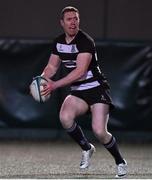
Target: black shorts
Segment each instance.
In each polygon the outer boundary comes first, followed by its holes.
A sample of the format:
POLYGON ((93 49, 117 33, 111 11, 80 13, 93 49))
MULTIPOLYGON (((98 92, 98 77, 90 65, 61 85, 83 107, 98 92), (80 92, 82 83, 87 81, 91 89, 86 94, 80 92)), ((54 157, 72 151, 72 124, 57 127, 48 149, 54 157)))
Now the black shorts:
POLYGON ((110 109, 113 109, 114 107, 113 102, 112 104, 112 100, 109 93, 110 93, 109 89, 105 89, 101 86, 98 86, 90 89, 84 90, 73 90, 71 91, 71 95, 73 95, 82 99, 90 106, 97 103, 101 103, 110 105, 110 109))

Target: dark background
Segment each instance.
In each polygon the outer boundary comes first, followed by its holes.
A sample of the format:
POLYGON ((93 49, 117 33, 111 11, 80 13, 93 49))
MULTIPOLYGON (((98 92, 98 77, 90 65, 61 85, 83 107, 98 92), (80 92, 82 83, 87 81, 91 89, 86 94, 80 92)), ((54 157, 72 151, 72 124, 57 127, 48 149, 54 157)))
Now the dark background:
POLYGON ((93 38, 101 40, 104 39, 129 40, 144 40, 148 41, 152 40, 152 26, 151 21, 152 13, 151 9, 152 5, 152 0, 96 0, 92 1, 84 0, 58 0, 54 1, 46 0, 12 0, 14 1, 6 0, 0 0, 0 37, 37 38, 44 38, 51 39, 59 33, 61 32, 59 24, 59 16, 61 9, 68 5, 76 6, 80 10, 81 18, 81 27, 90 34, 93 38))
MULTIPOLYGON (((121 131, 126 132, 130 131, 147 132, 151 132, 152 128, 152 49, 152 28, 151 21, 152 13, 151 9, 152 5, 152 1, 148 0, 93 0, 95 1, 79 0, 64 1, 58 0, 54 1, 46 0, 15 0, 11 1, 7 0, 0 0, 0 93, 0 125, 1 129, 0 134, 1 137, 10 137, 14 135, 18 137, 26 133, 25 130, 33 130, 27 135, 34 136, 34 130, 40 131, 44 130, 40 136, 44 136, 44 131, 49 132, 46 136, 54 130, 58 130, 62 129, 59 121, 58 114, 61 104, 69 88, 62 88, 53 93, 49 101, 43 104, 36 102, 29 93, 29 86, 33 77, 40 74, 47 63, 51 52, 51 48, 52 38, 62 32, 59 23, 59 18, 60 12, 65 6, 70 5, 77 7, 80 11, 81 24, 81 28, 90 34, 95 40, 97 47, 98 57, 100 61, 100 65, 108 78, 111 85, 111 95, 116 106, 115 110, 111 112, 109 124, 109 129, 113 131, 121 131)), ((77 119, 84 128, 90 130, 90 125, 91 119, 90 115, 77 119), (88 120, 81 121, 86 118, 88 120)), ((65 73, 61 67, 61 71, 56 74, 56 79, 65 73)))

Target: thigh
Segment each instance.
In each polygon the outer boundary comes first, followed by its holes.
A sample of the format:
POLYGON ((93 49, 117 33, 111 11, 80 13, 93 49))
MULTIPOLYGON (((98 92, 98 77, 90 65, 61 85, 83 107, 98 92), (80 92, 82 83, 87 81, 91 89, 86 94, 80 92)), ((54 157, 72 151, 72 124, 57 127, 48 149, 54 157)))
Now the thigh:
POLYGON ((100 129, 107 130, 107 125, 109 117, 109 106, 110 105, 101 103, 97 103, 93 105, 92 105, 90 109, 91 109, 92 117, 92 126, 96 126, 97 127, 100 129))
POLYGON ((65 113, 69 114, 69 115, 74 117, 72 118, 74 118, 87 112, 88 110, 88 104, 83 100, 75 96, 71 95, 70 95, 66 97, 61 107, 60 114, 65 113))

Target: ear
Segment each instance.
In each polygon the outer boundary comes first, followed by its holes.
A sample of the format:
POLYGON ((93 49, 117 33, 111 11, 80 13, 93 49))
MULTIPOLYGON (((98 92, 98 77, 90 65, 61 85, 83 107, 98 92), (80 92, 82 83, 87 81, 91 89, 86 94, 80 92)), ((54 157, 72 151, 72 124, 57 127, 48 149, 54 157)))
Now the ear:
POLYGON ((62 19, 60 21, 61 26, 63 27, 64 23, 62 19))

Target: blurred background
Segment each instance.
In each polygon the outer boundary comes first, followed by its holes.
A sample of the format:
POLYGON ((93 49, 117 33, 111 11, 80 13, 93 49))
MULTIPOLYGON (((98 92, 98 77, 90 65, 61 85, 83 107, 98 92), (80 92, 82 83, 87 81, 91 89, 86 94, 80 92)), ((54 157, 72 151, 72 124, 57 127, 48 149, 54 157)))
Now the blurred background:
MULTIPOLYGON (((129 140, 146 138, 151 141, 152 137, 151 131, 152 129, 152 38, 152 25, 151 21, 152 13, 151 9, 152 5, 152 0, 96 0, 92 1, 84 0, 58 0, 54 1, 46 0, 0 0, 0 129, 0 138, 48 138, 52 137, 59 138, 62 136, 62 128, 59 121, 59 110, 64 98, 68 92, 68 87, 59 89, 53 93, 49 101, 42 104, 35 101, 29 93, 29 86, 33 77, 40 74, 47 63, 51 52, 52 39, 62 32, 59 22, 59 16, 61 11, 65 6, 72 5, 79 9, 81 21, 81 29, 89 33, 94 39, 96 43, 98 56, 101 66, 111 85, 111 95, 116 106, 115 110, 111 112, 110 118, 108 126, 111 131, 118 134, 122 138, 126 136, 130 138, 129 140)), ((91 129, 91 119, 90 115, 86 115, 77 119, 83 128, 89 133, 91 129)), ((57 79, 66 72, 62 67, 55 77, 57 79)))

